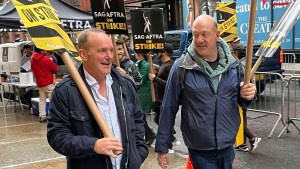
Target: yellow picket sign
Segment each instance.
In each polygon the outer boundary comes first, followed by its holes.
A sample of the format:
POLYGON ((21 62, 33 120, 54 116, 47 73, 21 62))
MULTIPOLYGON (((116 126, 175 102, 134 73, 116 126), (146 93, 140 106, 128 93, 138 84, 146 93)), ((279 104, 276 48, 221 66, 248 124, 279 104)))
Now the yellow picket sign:
POLYGON ((29 1, 21 0, 12 0, 12 1, 16 8, 24 25, 27 29, 35 45, 39 48, 46 50, 52 50, 66 49, 71 52, 76 53, 77 51, 71 40, 64 30, 58 17, 49 0, 45 0, 42 2, 34 3, 29 1))
POLYGON ((242 107, 238 106, 240 117, 240 121, 241 119, 239 129, 236 137, 236 141, 235 146, 238 146, 244 143, 244 122, 243 111, 242 107))

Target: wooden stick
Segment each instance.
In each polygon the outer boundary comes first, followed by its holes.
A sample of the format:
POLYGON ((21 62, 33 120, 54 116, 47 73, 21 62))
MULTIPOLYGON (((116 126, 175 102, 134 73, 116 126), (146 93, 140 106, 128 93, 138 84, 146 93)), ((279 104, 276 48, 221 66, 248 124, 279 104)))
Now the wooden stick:
POLYGON ((120 67, 120 62, 118 56, 117 50, 116 47, 116 42, 115 37, 113 34, 111 37, 113 43, 114 51, 114 61, 116 65, 116 67, 120 67))
MULTIPOLYGON (((69 71, 76 84, 77 85, 80 92, 87 104, 92 114, 100 128, 105 138, 106 137, 110 137, 108 138, 114 137, 114 136, 107 126, 106 122, 103 117, 101 112, 99 110, 94 100, 88 90, 80 75, 67 52, 63 52, 65 53, 61 53, 61 57, 69 71)), ((115 153, 117 155, 123 153, 120 151, 114 151, 114 155, 115 153)))
POLYGON ((121 40, 123 48, 124 48, 124 51, 126 58, 130 58, 127 48, 126 43, 125 45, 125 41, 122 35, 120 33, 119 38, 121 40))
POLYGON ((253 67, 252 66, 251 72, 251 76, 249 77, 253 77, 253 76, 260 65, 264 60, 266 58, 264 56, 260 56, 253 67))
POLYGON ((245 68, 244 85, 250 83, 251 75, 252 58, 253 52, 254 33, 255 25, 256 13, 257 1, 258 0, 251 0, 250 9, 249 21, 248 30, 247 46, 246 49, 246 61, 245 68))
MULTIPOLYGON (((147 54, 147 56, 149 64, 149 71, 152 75, 153 73, 153 65, 152 58, 151 54, 147 54)), ((155 96, 155 90, 153 81, 150 81, 151 87, 151 91, 152 101, 155 102, 156 101, 155 96)))

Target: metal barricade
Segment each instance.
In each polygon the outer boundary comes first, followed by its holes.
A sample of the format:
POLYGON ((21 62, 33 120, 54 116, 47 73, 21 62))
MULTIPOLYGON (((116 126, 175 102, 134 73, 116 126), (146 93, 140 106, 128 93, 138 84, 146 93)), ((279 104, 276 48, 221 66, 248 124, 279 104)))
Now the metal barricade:
POLYGON ((264 72, 256 72, 255 75, 256 81, 257 93, 256 98, 252 105, 248 108, 248 110, 261 113, 265 113, 267 115, 271 114, 273 115, 277 115, 278 117, 271 131, 268 136, 270 139, 272 135, 279 123, 282 118, 284 110, 284 89, 285 83, 282 75, 278 73, 264 72))
POLYGON ((297 107, 300 107, 300 95, 296 93, 300 93, 300 89, 298 85, 298 83, 300 80, 300 76, 292 76, 288 81, 287 88, 288 86, 287 103, 287 113, 286 124, 284 128, 278 136, 279 139, 285 131, 289 132, 288 128, 290 124, 293 124, 296 129, 300 132, 300 130, 294 122, 295 121, 300 121, 300 109, 297 107))
POLYGON ((294 53, 283 53, 284 61, 282 64, 282 69, 284 69, 284 70, 283 74, 285 77, 286 82, 289 78, 295 74, 295 69, 296 57, 294 53))

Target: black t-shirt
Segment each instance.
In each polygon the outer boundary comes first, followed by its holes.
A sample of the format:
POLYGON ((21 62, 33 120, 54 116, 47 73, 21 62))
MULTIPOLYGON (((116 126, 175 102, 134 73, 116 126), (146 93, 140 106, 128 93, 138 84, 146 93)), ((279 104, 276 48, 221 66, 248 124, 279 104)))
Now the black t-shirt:
POLYGON ((218 57, 215 61, 211 62, 207 61, 207 62, 214 71, 218 66, 219 60, 219 59, 218 57))

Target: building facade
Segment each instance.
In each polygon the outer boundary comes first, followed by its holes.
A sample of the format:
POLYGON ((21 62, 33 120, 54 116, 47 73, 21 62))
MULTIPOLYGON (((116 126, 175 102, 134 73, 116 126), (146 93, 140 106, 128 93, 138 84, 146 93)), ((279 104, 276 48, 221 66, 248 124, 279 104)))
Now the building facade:
MULTIPOLYGON (((170 30, 181 29, 186 27, 185 20, 183 17, 184 16, 183 11, 185 10, 186 6, 186 1, 188 0, 124 0, 125 6, 125 11, 126 11, 129 33, 131 33, 130 20, 130 9, 141 8, 162 8, 163 10, 164 30, 170 30)), ((13 42, 17 39, 26 40, 30 40, 28 35, 27 32, 0 32, 0 38, 1 43, 4 43, 13 42)), ((86 0, 62 0, 76 7, 88 12, 92 12, 91 11, 90 1, 86 0)), ((0 5, 4 4, 6 2, 10 0, 0 0, 0 5)))

